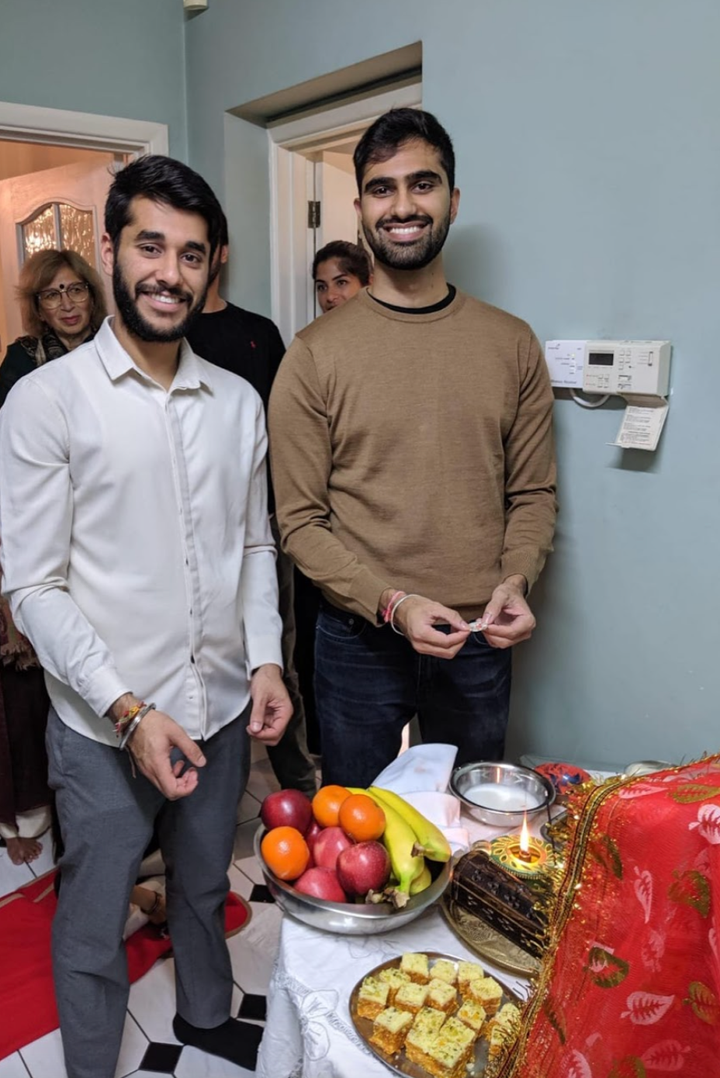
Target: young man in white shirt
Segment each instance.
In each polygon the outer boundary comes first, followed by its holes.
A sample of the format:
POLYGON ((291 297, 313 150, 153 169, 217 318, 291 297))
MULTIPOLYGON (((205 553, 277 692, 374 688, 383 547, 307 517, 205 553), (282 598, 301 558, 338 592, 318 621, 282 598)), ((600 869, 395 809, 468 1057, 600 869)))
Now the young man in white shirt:
POLYGON ((104 323, 93 342, 27 376, 11 391, 0 421, 0 518, 4 583, 19 628, 31 639, 45 671, 52 705, 48 725, 50 772, 66 847, 53 942, 54 974, 68 1078, 114 1078, 129 992, 122 934, 131 885, 156 820, 167 870, 167 907, 176 965, 177 1038, 253 1070, 259 1030, 229 1019, 232 983, 223 912, 237 807, 250 766, 247 733, 271 745, 279 740, 292 711, 283 682, 274 552, 267 515, 265 423, 260 399, 247 383, 195 356, 183 336, 204 303, 222 210, 206 182, 185 164, 150 155, 118 172, 108 196, 101 259, 112 280, 118 314, 104 323))

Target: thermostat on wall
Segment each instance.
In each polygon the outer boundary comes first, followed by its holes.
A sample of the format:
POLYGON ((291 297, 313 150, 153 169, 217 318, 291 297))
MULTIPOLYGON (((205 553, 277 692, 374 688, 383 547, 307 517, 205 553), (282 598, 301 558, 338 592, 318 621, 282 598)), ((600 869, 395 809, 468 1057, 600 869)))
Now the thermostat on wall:
POLYGON ((544 349, 552 385, 558 388, 579 389, 591 394, 639 395, 665 397, 668 393, 671 346, 669 341, 595 340, 548 340, 544 349))
POLYGON ((585 392, 606 394, 666 396, 668 391, 671 345, 669 341, 587 340, 585 349, 582 388, 585 392))

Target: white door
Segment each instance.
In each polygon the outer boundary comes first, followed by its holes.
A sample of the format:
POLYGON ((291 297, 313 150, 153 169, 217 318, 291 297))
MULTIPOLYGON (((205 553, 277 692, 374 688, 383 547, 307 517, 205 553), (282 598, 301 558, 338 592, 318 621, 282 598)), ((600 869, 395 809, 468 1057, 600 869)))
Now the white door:
POLYGON ((276 290, 286 299, 277 316, 283 339, 289 342, 293 335, 321 313, 317 303, 311 269, 315 253, 326 244, 337 239, 358 243, 358 225, 354 202, 357 193, 354 172, 350 170, 352 157, 325 151, 309 155, 278 148, 277 155, 276 190, 278 194, 276 228, 282 239, 285 257, 277 262, 276 290))
POLYGON ((273 260, 273 293, 283 297, 283 302, 274 309, 274 320, 287 347, 297 331, 314 318, 314 289, 310 271, 315 249, 315 229, 313 225, 311 207, 315 199, 315 165, 303 155, 278 147, 275 159, 274 189, 278 194, 274 219, 274 236, 278 245, 282 247, 283 256, 273 260))
MULTIPOLYGON (((61 246, 78 251, 94 268, 99 268, 99 240, 103 230, 104 206, 116 159, 112 153, 106 153, 97 164, 74 164, 40 171, 0 182, 0 269, 2 277, 2 290, 0 294, 0 336, 3 354, 7 345, 24 332, 15 295, 20 268, 26 257, 38 250, 61 246)), ((111 310, 111 289, 106 285, 105 292, 111 310)), ((106 284, 104 274, 100 271, 101 280, 106 284)))
POLYGON ((315 164, 315 197, 321 203, 320 223, 316 231, 316 250, 333 240, 341 240, 358 243, 358 220, 354 206, 357 190, 351 156, 328 152, 324 152, 315 164))
MULTIPOLYGON (((358 243, 358 220, 354 206, 357 190, 351 155, 324 151, 314 165, 314 197, 318 206, 313 233, 313 255, 327 243, 338 240, 358 243)), ((308 312, 308 321, 321 313, 313 287, 308 312)))

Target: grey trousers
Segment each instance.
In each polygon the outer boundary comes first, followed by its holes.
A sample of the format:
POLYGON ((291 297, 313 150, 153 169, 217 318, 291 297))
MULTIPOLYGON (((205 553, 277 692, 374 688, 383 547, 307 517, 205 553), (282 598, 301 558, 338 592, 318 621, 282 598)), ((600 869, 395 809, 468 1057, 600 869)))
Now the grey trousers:
POLYGON ((236 809, 249 773, 248 710, 210 739, 199 742, 207 760, 194 793, 171 803, 139 773, 133 778, 128 754, 75 733, 50 710, 47 735, 50 786, 54 789, 65 849, 61 862, 62 883, 53 928, 53 973, 68 1078, 113 1078, 121 1042, 129 991, 126 956, 122 938, 131 889, 156 819, 166 871, 168 920, 175 958, 177 1012, 190 1023, 207 1029, 223 1023, 231 1013, 232 971, 224 933, 224 903, 228 890, 227 870, 231 860, 236 823, 236 809))

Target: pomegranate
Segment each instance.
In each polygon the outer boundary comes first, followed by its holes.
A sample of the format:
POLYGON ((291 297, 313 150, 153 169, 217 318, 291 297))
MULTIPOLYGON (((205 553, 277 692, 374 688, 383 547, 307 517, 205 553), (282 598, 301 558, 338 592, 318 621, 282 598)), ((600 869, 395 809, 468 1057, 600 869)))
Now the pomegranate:
POLYGON ((386 849, 379 841, 367 841, 353 845, 339 854, 336 868, 338 879, 343 890, 352 895, 365 895, 370 890, 381 891, 389 879, 391 868, 390 859, 386 849))
POLYGON ((307 796, 300 791, 291 789, 274 792, 266 796, 262 803, 260 815, 264 826, 269 830, 281 826, 289 826, 294 828, 304 835, 309 828, 312 817, 312 810, 311 803, 307 796))
POLYGON ((327 901, 343 903, 347 902, 347 897, 338 880, 336 873, 332 870, 320 867, 313 867, 306 870, 304 874, 293 884, 293 888, 300 893, 327 901))

